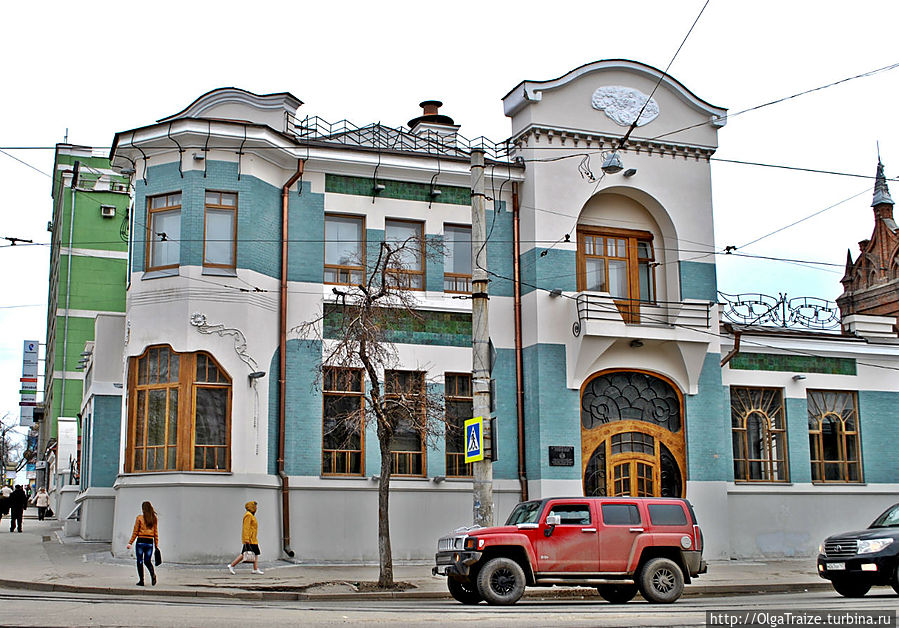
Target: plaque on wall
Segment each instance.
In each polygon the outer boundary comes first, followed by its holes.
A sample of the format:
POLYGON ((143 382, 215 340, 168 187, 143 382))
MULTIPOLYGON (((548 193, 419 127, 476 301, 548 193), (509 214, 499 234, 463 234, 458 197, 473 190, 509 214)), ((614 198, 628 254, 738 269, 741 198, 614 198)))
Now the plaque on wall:
POLYGON ((549 466, 574 466, 574 446, 549 446, 549 466))

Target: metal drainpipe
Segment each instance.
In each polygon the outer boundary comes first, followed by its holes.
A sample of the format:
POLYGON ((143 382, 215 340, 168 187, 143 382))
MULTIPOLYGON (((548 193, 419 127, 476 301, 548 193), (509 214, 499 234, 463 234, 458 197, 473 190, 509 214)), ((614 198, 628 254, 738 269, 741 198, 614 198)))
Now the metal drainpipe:
POLYGON ((289 238, 288 221, 289 189, 303 174, 304 161, 299 159, 296 171, 282 188, 281 267, 279 336, 279 427, 277 471, 281 481, 282 535, 283 552, 289 557, 296 555, 290 548, 289 478, 285 471, 284 457, 285 447, 286 393, 286 352, 287 330, 287 296, 288 242, 289 238))
POLYGON ((516 383, 517 401, 518 457, 518 472, 521 489, 521 501, 528 501, 528 488, 526 471, 525 448, 524 415, 524 401, 521 308, 520 277, 520 265, 519 261, 520 251, 520 204, 518 190, 518 183, 515 182, 512 189, 513 231, 514 314, 515 334, 516 383))
POLYGON ((69 240, 67 260, 67 272, 65 310, 63 345, 62 370, 62 377, 60 399, 60 415, 63 415, 64 409, 65 394, 67 375, 66 367, 68 336, 69 310, 71 283, 71 273, 75 207, 76 188, 80 169, 80 162, 76 160, 73 167, 73 176, 70 189, 71 191, 71 198, 69 240))

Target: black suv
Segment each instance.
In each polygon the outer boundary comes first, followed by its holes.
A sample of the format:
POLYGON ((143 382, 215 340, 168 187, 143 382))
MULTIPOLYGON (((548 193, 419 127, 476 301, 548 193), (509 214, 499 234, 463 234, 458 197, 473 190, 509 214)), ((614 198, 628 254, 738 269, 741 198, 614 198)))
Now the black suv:
POLYGON ((899 504, 895 504, 885 511, 865 530, 842 533, 829 537, 821 544, 817 561, 819 575, 823 578, 830 580, 835 590, 841 595, 847 597, 863 597, 874 585, 889 585, 899 594, 899 504))

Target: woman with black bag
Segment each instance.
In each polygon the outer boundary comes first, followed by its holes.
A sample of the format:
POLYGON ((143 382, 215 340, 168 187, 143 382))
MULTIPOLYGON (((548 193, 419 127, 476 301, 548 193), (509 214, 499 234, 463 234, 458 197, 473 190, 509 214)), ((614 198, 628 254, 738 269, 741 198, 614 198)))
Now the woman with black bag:
MULTIPOLYGON (((137 516, 131 538, 127 546, 128 550, 134 542, 139 578, 136 586, 144 586, 144 565, 148 568, 151 578, 152 585, 157 585, 157 578, 153 563, 154 547, 158 548, 158 519, 154 509, 149 501, 143 501, 142 506, 142 514, 137 516)), ((161 558, 157 564, 161 562, 161 558)))

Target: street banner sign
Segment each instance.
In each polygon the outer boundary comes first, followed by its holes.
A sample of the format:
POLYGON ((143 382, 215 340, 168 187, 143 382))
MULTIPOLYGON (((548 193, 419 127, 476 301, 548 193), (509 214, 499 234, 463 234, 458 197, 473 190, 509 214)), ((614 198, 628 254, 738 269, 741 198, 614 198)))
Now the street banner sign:
POLYGON ((469 463, 484 460, 483 425, 483 417, 475 417, 464 422, 465 447, 465 463, 469 463))
MULTIPOLYGON (((20 425, 28 427, 34 425, 33 414, 33 410, 38 404, 36 400, 38 377, 24 376, 20 378, 20 425)), ((28 357, 27 351, 28 347, 26 344, 26 352, 25 365, 27 365, 28 357)), ((23 371, 27 369, 23 365, 23 371)))
POLYGON ((38 373, 38 358, 39 342, 32 340, 24 340, 23 359, 23 366, 22 377, 37 377, 38 373))

